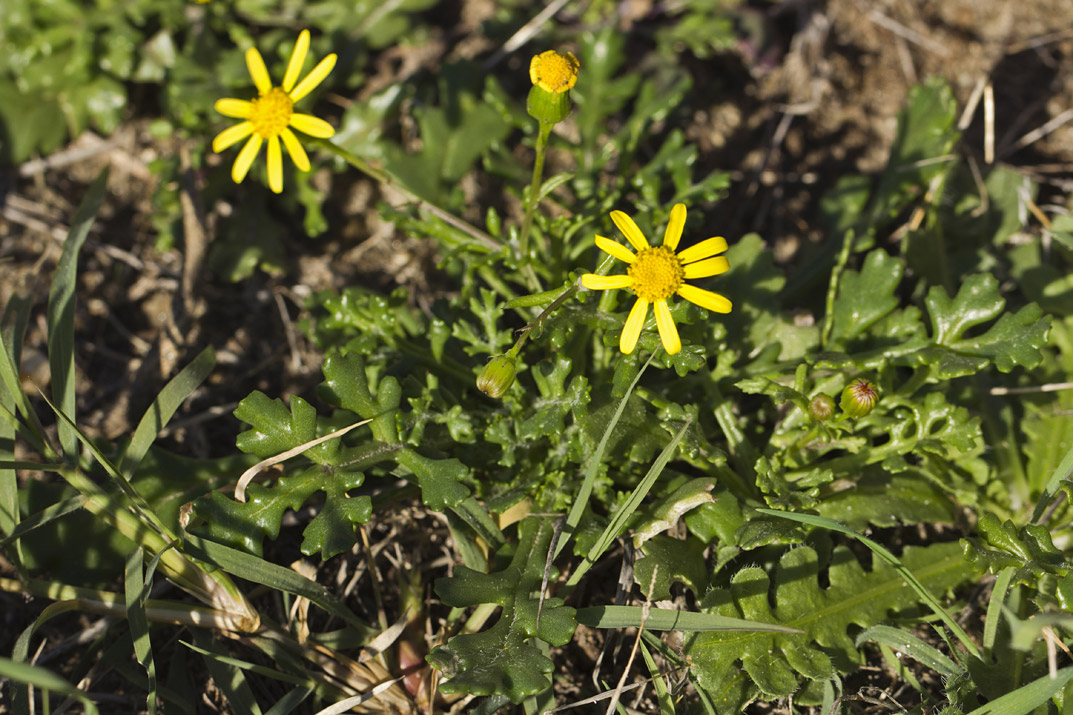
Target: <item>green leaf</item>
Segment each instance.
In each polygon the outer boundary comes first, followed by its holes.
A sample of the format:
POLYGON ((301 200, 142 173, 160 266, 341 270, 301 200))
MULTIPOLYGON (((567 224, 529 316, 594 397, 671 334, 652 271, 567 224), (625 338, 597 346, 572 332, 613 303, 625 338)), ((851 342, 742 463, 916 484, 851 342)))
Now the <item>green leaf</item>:
POLYGON ((710 493, 716 482, 709 478, 697 478, 686 481, 664 497, 650 509, 639 509, 638 514, 644 516, 632 525, 634 546, 639 547, 652 537, 674 527, 686 514, 703 505, 712 503, 714 500, 710 493))
MULTIPOLYGON (((686 648, 694 663, 699 683, 716 702, 737 692, 749 692, 742 682, 738 662, 758 689, 767 697, 784 697, 797 691, 805 680, 820 681, 830 679, 837 671, 850 672, 862 661, 847 631, 852 626, 870 627, 887 620, 889 613, 917 601, 912 589, 904 583, 902 574, 886 561, 876 559, 870 572, 865 571, 847 547, 837 546, 831 554, 827 589, 818 584, 820 565, 816 552, 810 546, 801 546, 784 553, 771 577, 762 568, 746 567, 735 574, 728 589, 713 589, 700 604, 704 612, 784 625, 803 631, 804 635, 753 633, 699 633, 686 648)), ((901 562, 932 591, 944 591, 960 585, 973 576, 973 570, 962 560, 957 545, 951 543, 905 549, 901 562)))
POLYGON ((386 143, 385 168, 421 197, 436 203, 444 201, 451 190, 457 190, 457 183, 483 154, 506 137, 511 130, 511 126, 494 107, 482 101, 480 94, 484 73, 476 65, 465 61, 440 68, 440 93, 446 107, 427 105, 418 107, 414 112, 422 140, 420 153, 408 154, 398 145, 386 143))
POLYGON ((840 346, 858 338, 870 328, 898 307, 899 301, 895 294, 904 272, 903 262, 898 258, 891 256, 880 248, 869 253, 860 272, 848 270, 842 275, 837 298, 834 302, 832 339, 840 346))
MULTIPOLYGON (((28 322, 30 302, 14 294, 7 304, 0 319, 0 410, 12 417, 12 421, 0 418, 0 461, 15 462, 15 440, 17 429, 16 411, 27 417, 30 413, 30 408, 18 378, 19 370, 14 366, 21 365, 22 344, 28 322)), ((0 535, 13 536, 19 529, 20 516, 18 504, 19 494, 18 482, 15 467, 0 467, 0 535)), ((9 552, 11 558, 21 559, 18 546, 9 552)))
POLYGON ((935 523, 956 523, 957 506, 940 487, 917 471, 913 470, 892 474, 879 470, 868 470, 853 486, 826 496, 814 507, 820 515, 843 522, 854 529, 863 530, 870 526, 891 527, 900 524, 935 523))
POLYGON ((717 487, 712 493, 712 502, 702 505, 685 515, 685 522, 689 532, 707 544, 717 540, 720 545, 736 545, 736 531, 745 523, 739 502, 728 490, 717 487))
POLYGON ((706 547, 700 540, 693 538, 683 540, 660 534, 646 541, 642 548, 643 557, 635 562, 634 579, 643 594, 649 601, 663 601, 671 598, 670 585, 676 581, 681 582, 695 594, 700 595, 707 591, 708 579, 704 553, 706 547))
POLYGON ((38 153, 48 155, 59 148, 67 136, 67 128, 61 108, 55 97, 48 92, 32 90, 24 92, 5 77, 0 79, 0 129, 6 140, 0 146, 0 157, 5 165, 14 165, 24 162, 38 153))
MULTIPOLYGON (((78 255, 106 195, 108 173, 106 168, 98 176, 87 192, 71 224, 51 285, 48 304, 48 345, 52 391, 55 403, 62 413, 74 419, 75 413, 74 320, 78 255)), ((59 438, 66 460, 76 460, 78 439, 73 427, 61 421, 58 427, 59 438)))
MULTIPOLYGON (((251 453, 261 458, 273 457, 295 447, 313 440, 317 437, 317 416, 315 408, 300 397, 292 397, 289 411, 281 399, 271 399, 259 391, 255 391, 240 402, 234 412, 235 417, 252 428, 237 435, 236 444, 243 452, 251 453)), ((324 459, 325 446, 334 443, 328 442, 303 454, 319 463, 324 459)))
POLYGON ((940 368, 939 378, 946 379, 976 372, 992 361, 1001 372, 1008 372, 1018 365, 1030 369, 1036 367, 1042 359, 1040 348, 1045 343, 1050 321, 1035 304, 1029 304, 1015 314, 1002 314, 998 321, 982 334, 970 337, 963 335, 968 329, 998 317, 1006 302, 999 294, 997 280, 988 274, 975 274, 967 278, 953 299, 940 286, 933 286, 925 299, 933 329, 932 340, 947 351, 932 349, 920 352, 921 361, 937 363, 940 368))
POLYGON ((877 542, 856 532, 839 522, 823 517, 805 513, 780 512, 768 509, 758 509, 759 512, 780 517, 787 520, 810 525, 850 536, 868 548, 873 554, 892 566, 902 577, 904 581, 932 611, 954 634, 966 649, 973 655, 979 657, 981 652, 961 627, 942 606, 931 592, 898 557, 877 542))
POLYGON ((426 660, 448 677, 441 685, 442 692, 508 696, 514 704, 551 686, 552 661, 527 640, 534 637, 556 646, 564 645, 572 636, 576 625, 574 608, 565 606, 560 598, 545 598, 542 602, 530 594, 540 589, 553 530, 550 520, 530 517, 520 523, 517 548, 509 566, 501 571, 485 574, 457 565, 453 577, 437 579, 434 590, 447 605, 462 607, 493 602, 503 607, 500 618, 493 627, 480 633, 459 635, 450 639, 446 645, 435 648, 426 660))
POLYGON ((726 255, 732 269, 721 277, 717 292, 725 295, 734 302, 734 309, 727 316, 720 316, 720 320, 727 326, 729 344, 745 343, 736 349, 758 355, 762 350, 772 344, 772 331, 778 322, 782 305, 779 296, 786 282, 782 272, 774 265, 774 260, 763 239, 757 234, 749 233, 730 246, 726 255))
POLYGON ((540 437, 563 433, 566 428, 565 418, 579 405, 587 405, 590 400, 590 390, 587 378, 581 375, 575 375, 567 385, 573 363, 568 357, 558 355, 553 366, 546 369, 541 365, 535 366, 531 373, 540 395, 530 416, 519 424, 516 429, 518 437, 523 440, 534 440, 540 437))
MULTIPOLYGON (((584 560, 573 572, 567 582, 567 588, 573 587, 588 570, 607 550, 614 541, 625 531, 629 522, 653 486, 672 456, 676 453, 678 446, 691 422, 687 419, 661 452, 644 477, 632 491, 627 499, 622 502, 601 534, 586 555, 584 560)), ((695 497, 691 496, 687 498, 695 504, 695 497)), ((628 400, 628 395, 623 400, 628 400)))
POLYGON ((866 226, 878 227, 894 216, 909 200, 920 197, 934 178, 950 170, 954 163, 951 156, 949 161, 930 161, 949 155, 959 134, 955 127, 958 106, 949 85, 941 78, 933 77, 910 89, 906 107, 899 113, 897 131, 890 159, 871 202, 866 226))
POLYGON ((417 479, 422 491, 422 499, 426 506, 437 511, 457 507, 469 497, 471 491, 462 481, 470 477, 470 469, 457 458, 443 459, 435 459, 426 457, 413 450, 408 449, 399 452, 396 458, 399 464, 409 469, 417 479))
POLYGON ((1007 568, 1015 569, 1012 579, 1016 583, 1025 584, 1057 596, 1063 608, 1073 607, 1073 584, 1071 580, 1073 566, 1062 551, 1054 545, 1049 531, 1043 525, 1031 524, 1018 527, 1012 520, 1000 521, 991 511, 984 511, 980 516, 977 526, 978 536, 962 539, 962 544, 966 560, 995 575, 1007 568))
POLYGON ((261 556, 264 538, 277 539, 285 510, 298 510, 318 491, 324 491, 324 501, 315 517, 303 530, 302 554, 311 555, 319 551, 323 561, 348 550, 356 543, 355 525, 368 522, 373 509, 368 495, 349 497, 347 492, 360 486, 365 481, 363 472, 347 469, 328 470, 313 464, 296 475, 280 477, 275 485, 268 487, 252 484, 247 488, 247 502, 239 502, 215 490, 195 503, 195 513, 207 523, 196 531, 214 540, 261 556))

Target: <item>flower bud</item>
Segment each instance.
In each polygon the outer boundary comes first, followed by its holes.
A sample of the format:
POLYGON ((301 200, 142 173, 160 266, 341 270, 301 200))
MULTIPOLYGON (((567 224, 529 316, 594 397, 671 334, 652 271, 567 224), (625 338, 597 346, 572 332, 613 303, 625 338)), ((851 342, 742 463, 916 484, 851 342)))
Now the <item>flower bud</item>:
POLYGON ((812 398, 809 404, 809 413, 817 421, 823 422, 829 419, 835 411, 835 403, 832 397, 826 394, 821 393, 812 398))
POLYGON ((872 383, 864 379, 858 378, 851 382, 842 392, 840 402, 841 409, 850 417, 859 418, 869 414, 877 402, 879 395, 876 386, 872 383))
POLYGON ((501 355, 492 359, 485 367, 477 379, 476 383, 479 390, 493 398, 500 398, 509 388, 514 380, 516 372, 516 359, 509 355, 501 355))
POLYGON ((549 50, 531 58, 530 77, 534 86, 528 95, 527 112, 542 123, 555 124, 563 120, 572 110, 568 92, 576 83, 580 66, 576 57, 571 52, 561 53, 554 50, 549 50))

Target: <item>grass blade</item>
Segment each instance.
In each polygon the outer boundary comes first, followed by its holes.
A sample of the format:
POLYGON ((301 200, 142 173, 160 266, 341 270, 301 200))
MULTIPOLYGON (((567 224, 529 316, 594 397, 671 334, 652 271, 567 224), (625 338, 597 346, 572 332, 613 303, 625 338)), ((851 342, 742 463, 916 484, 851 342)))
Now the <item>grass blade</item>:
POLYGON ((647 473, 622 506, 615 514, 582 562, 567 581, 566 587, 569 588, 577 584, 580 579, 625 530, 628 522, 652 487, 675 452, 691 422, 688 419, 661 452, 647 473))
POLYGON ((9 543, 16 541, 28 533, 58 518, 82 508, 85 503, 85 497, 78 495, 49 506, 33 515, 27 519, 20 522, 16 528, 6 537, 0 540, 0 546, 5 546, 9 543))
POLYGON ((602 437, 588 463, 584 480, 566 520, 562 535, 555 550, 555 558, 559 555, 569 542, 583 515, 594 487, 599 467, 611 435, 618 423, 627 403, 635 388, 656 353, 654 352, 643 365, 626 391, 607 426, 602 437))
MULTIPOLYGON (((72 417, 75 413, 74 318, 78 255, 105 197, 108 173, 106 168, 92 184, 76 213, 62 251, 51 286, 47 309, 48 347, 53 399, 63 413, 72 417)), ((61 423, 58 427, 59 441, 68 462, 76 462, 78 439, 71 426, 61 423)))
POLYGON ((287 568, 266 561, 250 554, 187 533, 185 537, 187 549, 191 554, 241 578, 306 598, 328 612, 336 615, 362 632, 372 635, 376 633, 370 626, 355 615, 334 595, 319 584, 287 568))
POLYGON ((95 704, 81 691, 48 669, 0 657, 0 678, 14 683, 36 687, 46 691, 54 691, 75 698, 81 702, 87 714, 92 715, 97 715, 98 710, 95 704))
MULTIPOLYGON (((21 401, 16 408, 16 397, 25 399, 25 395, 17 384, 16 366, 20 364, 21 345, 28 319, 29 303, 16 296, 9 301, 0 320, 0 349, 3 353, 3 358, 0 362, 0 371, 3 375, 0 385, 0 406, 8 413, 27 408, 21 401)), ((19 524, 18 491, 15 468, 0 468, 0 534, 11 535, 19 524)), ((0 459, 13 461, 16 425, 0 420, 0 459)))
POLYGON ((211 372, 215 364, 215 355, 211 346, 204 350, 165 385, 140 420, 132 438, 119 462, 119 471, 129 479, 159 433, 186 399, 204 380, 211 372))
POLYGON ((1016 572, 1016 567, 1008 566, 999 573, 993 586, 986 614, 982 643, 985 654, 990 654, 994 646, 1002 613, 1002 607, 1009 587, 1016 572))
POLYGON ((859 648, 865 641, 873 641, 909 656, 921 664, 941 674, 946 678, 954 677, 963 674, 964 670, 948 657, 913 634, 901 629, 883 625, 875 625, 858 634, 854 645, 859 648))
POLYGON ((684 631, 729 631, 774 632, 792 634, 800 634, 804 632, 787 626, 759 622, 707 613, 658 608, 649 608, 645 619, 643 615, 644 608, 639 606, 597 606, 578 609, 576 615, 577 622, 590 627, 609 629, 629 627, 640 627, 643 619, 645 630, 652 631, 679 630, 684 631))
POLYGON ((1043 705, 1056 693, 1063 688, 1073 675, 1073 667, 1068 667, 1058 671, 1056 678, 1051 679, 1049 675, 1045 675, 972 711, 967 715, 1024 715, 1043 705))
POLYGON ((214 641, 206 632, 195 630, 191 633, 203 652, 213 655, 203 655, 203 660, 215 684, 236 712, 252 715, 261 715, 262 712, 242 669, 223 661, 226 655, 213 649, 214 641))
POLYGON ((127 556, 125 571, 125 597, 126 613, 135 652, 138 661, 146 671, 148 680, 147 708, 149 715, 155 715, 157 694, 156 681, 156 672, 151 645, 148 620, 145 607, 145 600, 147 596, 146 582, 143 572, 143 551, 139 546, 127 556))
POLYGON ((289 692, 278 701, 265 715, 288 715, 300 705, 314 690, 308 687, 299 687, 289 692))
MULTIPOLYGON (((42 612, 19 636, 13 649, 11 663, 33 668, 28 662, 31 638, 39 627, 56 616, 78 609, 78 604, 73 601, 61 601, 49 605, 42 612)), ((10 696, 12 705, 12 711, 17 715, 30 715, 30 697, 29 686, 38 685, 33 680, 16 677, 12 681, 13 685, 10 696)), ((56 687, 47 686, 49 689, 70 693, 71 691, 56 687)), ((68 682, 60 680, 64 687, 76 690, 68 682)))
POLYGON ((650 676, 660 708, 660 715, 675 715, 675 708, 666 682, 648 648, 641 642, 640 649, 650 676))
POLYGON ((1032 523, 1039 523, 1063 481, 1068 480, 1073 472, 1073 446, 1067 452, 1059 464, 1038 500, 1033 512, 1032 523))
POLYGON ((275 669, 218 653, 181 640, 180 644, 206 657, 215 660, 220 663, 276 680, 310 688, 310 693, 315 683, 311 678, 304 678, 275 669))

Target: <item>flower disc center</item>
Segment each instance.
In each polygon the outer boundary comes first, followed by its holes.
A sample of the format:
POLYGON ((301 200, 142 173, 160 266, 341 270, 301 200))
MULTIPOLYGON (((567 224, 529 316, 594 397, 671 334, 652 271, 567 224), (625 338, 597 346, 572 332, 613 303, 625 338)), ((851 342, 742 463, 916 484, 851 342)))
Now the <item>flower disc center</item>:
POLYGON ((638 253, 634 262, 628 266, 627 272, 632 280, 631 288, 640 298, 650 302, 664 300, 672 295, 681 287, 684 277, 684 269, 676 254, 667 246, 645 248, 638 253))
POLYGON ((280 87, 273 87, 269 92, 252 101, 253 107, 249 119, 254 128, 254 133, 266 139, 278 136, 289 124, 293 111, 293 102, 288 94, 280 87))
POLYGON ((530 73, 532 82, 548 92, 558 94, 566 91, 572 88, 576 82, 580 65, 575 56, 570 52, 560 53, 553 50, 549 50, 533 58, 530 68, 530 73))

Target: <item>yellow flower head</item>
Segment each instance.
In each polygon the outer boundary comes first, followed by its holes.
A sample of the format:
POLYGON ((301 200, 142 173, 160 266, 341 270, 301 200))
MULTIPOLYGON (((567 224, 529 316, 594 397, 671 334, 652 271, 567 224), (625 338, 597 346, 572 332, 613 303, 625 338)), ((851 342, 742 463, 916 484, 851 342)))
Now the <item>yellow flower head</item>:
POLYGON ((567 91, 575 86, 580 68, 579 60, 570 52, 560 53, 554 50, 548 50, 532 58, 530 68, 530 76, 533 84, 550 93, 557 94, 567 91))
POLYGON ((255 47, 246 51, 246 64, 260 96, 250 101, 226 98, 216 101, 215 109, 223 115, 245 120, 219 133, 213 140, 213 151, 220 152, 248 136, 249 139, 237 156, 232 171, 232 179, 239 184, 246 175, 262 144, 267 141, 267 163, 270 188, 277 193, 281 193, 283 184, 280 139, 286 147, 296 167, 303 171, 310 171, 310 163, 307 155, 290 127, 314 137, 325 138, 333 136, 334 130, 328 122, 314 116, 294 112, 294 103, 306 96, 325 79, 334 67, 337 57, 334 53, 322 59, 301 82, 297 81, 309 50, 310 36, 309 31, 302 31, 295 45, 282 83, 279 87, 272 84, 262 57, 255 47))
POLYGON ((715 255, 727 250, 727 241, 721 237, 713 237, 676 253, 686 219, 686 207, 680 203, 673 207, 661 247, 651 246, 632 218, 621 211, 611 211, 611 219, 638 253, 633 253, 621 244, 601 236, 594 237, 598 248, 629 265, 625 275, 602 276, 590 273, 580 276, 583 286, 591 290, 628 288, 636 294, 637 299, 627 318, 620 339, 620 350, 627 355, 634 350, 647 315, 649 303, 654 306, 658 332, 668 355, 681 351, 681 342, 666 300, 675 294, 710 311, 728 314, 732 308, 732 302, 723 296, 688 284, 683 281, 719 275, 730 269, 727 257, 715 255))

